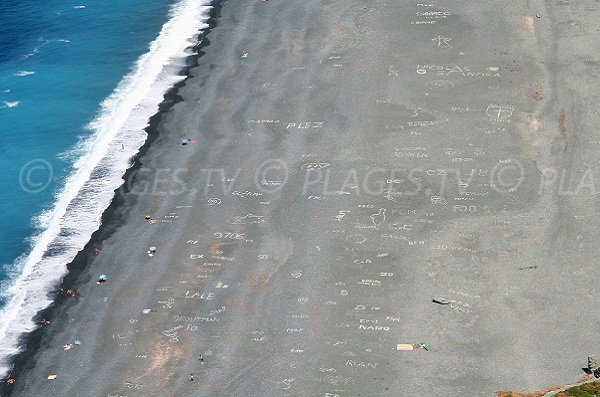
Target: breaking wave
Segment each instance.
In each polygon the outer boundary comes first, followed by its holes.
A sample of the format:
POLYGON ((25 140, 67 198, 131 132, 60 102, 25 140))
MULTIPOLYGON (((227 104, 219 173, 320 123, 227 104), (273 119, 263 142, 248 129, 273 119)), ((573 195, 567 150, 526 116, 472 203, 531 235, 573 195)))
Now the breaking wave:
MULTIPOLYGON (((123 184, 123 175, 131 165, 132 159, 146 140, 145 130, 152 115, 156 114, 166 92, 185 77, 179 74, 192 47, 196 45, 200 31, 207 28, 211 8, 209 0, 181 0, 172 6, 168 20, 163 26, 158 36, 149 46, 149 50, 137 60, 131 72, 122 79, 111 95, 102 102, 97 116, 87 127, 90 131, 89 137, 83 139, 71 153, 76 156, 72 172, 55 198, 55 203, 52 209, 41 214, 36 220, 41 232, 32 238, 32 248, 28 254, 17 259, 14 265, 15 271, 7 288, 0 288, 0 298, 8 302, 0 312, 0 377, 7 374, 10 357, 19 351, 18 339, 21 335, 36 328, 33 317, 52 302, 53 298, 50 293, 60 282, 67 271, 67 266, 89 240, 93 232, 99 228, 103 211, 109 206, 114 196, 114 191, 123 184)), ((19 104, 5 102, 5 106, 15 106, 19 104)))

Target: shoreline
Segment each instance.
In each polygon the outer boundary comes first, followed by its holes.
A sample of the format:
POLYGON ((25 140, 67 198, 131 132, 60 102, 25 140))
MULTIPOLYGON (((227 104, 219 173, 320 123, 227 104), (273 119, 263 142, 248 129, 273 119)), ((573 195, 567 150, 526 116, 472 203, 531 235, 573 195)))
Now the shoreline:
MULTIPOLYGON (((212 42, 177 92, 173 91, 153 121, 157 132, 138 160, 141 170, 126 173, 134 182, 128 194, 122 190, 105 222, 66 281, 81 284, 81 297, 76 303, 57 301, 53 322, 40 336, 18 373, 11 396, 318 396, 402 396, 459 397, 466 394, 495 395, 499 389, 540 390, 579 377, 599 322, 573 306, 592 313, 600 268, 591 265, 597 229, 591 221, 600 217, 588 194, 561 196, 539 179, 540 168, 576 171, 586 160, 575 143, 590 138, 593 119, 574 121, 579 115, 565 101, 583 88, 572 72, 583 54, 565 25, 577 12, 560 13, 561 5, 522 4, 496 11, 492 4, 400 5, 341 0, 294 2, 228 1, 211 33, 212 42), (368 191, 357 175, 391 169, 429 169, 417 184, 398 178, 377 177, 382 190, 368 191), (398 350, 398 344, 426 344, 429 349, 398 350), (543 86, 543 99, 524 88, 543 86), (94 281, 104 273, 110 281, 99 286, 94 281), (102 254, 94 258, 91 250, 97 242, 102 254), (182 147, 182 134, 196 141, 182 147), (565 153, 564 137, 571 143, 565 153), (474 193, 465 203, 466 191, 474 193)), ((598 91, 591 86, 583 95, 593 98, 598 91)))
MULTIPOLYGON (((146 140, 132 160, 132 164, 122 177, 124 183, 114 191, 114 196, 108 208, 103 212, 99 229, 94 232, 84 247, 67 266, 67 272, 62 281, 51 294, 55 294, 61 288, 65 289, 74 288, 86 281, 81 278, 89 279, 89 272, 93 264, 95 256, 95 248, 101 246, 103 241, 107 239, 125 222, 124 215, 127 209, 124 205, 127 195, 131 191, 136 179, 135 174, 142 166, 141 160, 158 137, 160 133, 157 127, 172 107, 184 99, 178 95, 179 90, 185 85, 190 75, 190 71, 197 66, 199 58, 206 54, 201 50, 211 44, 208 36, 217 23, 220 16, 222 0, 212 0, 210 16, 207 21, 208 27, 200 32, 198 38, 198 43, 192 47, 194 53, 186 58, 186 66, 178 73, 185 76, 183 80, 174 85, 164 96, 157 113, 151 117, 145 130, 147 134, 146 140)), ((35 366, 35 358, 46 338, 59 330, 49 327, 41 326, 36 329, 22 335, 19 339, 19 346, 23 349, 8 360, 8 365, 12 368, 7 377, 0 382, 0 396, 10 397, 14 387, 5 383, 7 378, 14 378, 17 382, 21 375, 35 366)), ((56 295, 52 303, 33 317, 35 323, 39 324, 42 319, 47 319, 51 321, 77 302, 71 298, 56 295)))

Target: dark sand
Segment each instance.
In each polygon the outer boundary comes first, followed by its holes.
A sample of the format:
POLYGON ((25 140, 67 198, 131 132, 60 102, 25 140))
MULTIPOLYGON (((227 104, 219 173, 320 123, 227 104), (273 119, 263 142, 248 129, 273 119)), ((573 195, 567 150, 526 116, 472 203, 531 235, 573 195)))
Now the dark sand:
POLYGON ((534 390, 578 380, 589 353, 600 353, 596 307, 600 294, 597 246, 598 120, 598 3, 593 1, 447 1, 443 3, 338 0, 268 1, 223 1, 197 64, 175 93, 182 99, 154 119, 156 133, 127 177, 129 191, 120 195, 106 215, 103 228, 73 264, 64 286, 80 288, 81 298, 64 300, 47 313, 53 324, 30 336, 28 350, 17 359, 15 387, 2 390, 2 396, 426 396, 430 397, 493 396, 499 389, 534 390), (396 351, 396 344, 426 342, 430 350, 396 351), (99 274, 109 275, 108 284, 95 285, 99 274), (180 145, 182 136, 197 139, 197 144, 180 145), (62 346, 77 339, 82 343, 65 352, 62 346), (448 305, 433 304, 432 298, 446 298, 448 305), (159 221, 154 225, 143 219, 147 213, 159 221), (158 247, 153 258, 146 254, 150 246, 158 247), (97 258, 92 253, 97 245, 103 250, 97 258))

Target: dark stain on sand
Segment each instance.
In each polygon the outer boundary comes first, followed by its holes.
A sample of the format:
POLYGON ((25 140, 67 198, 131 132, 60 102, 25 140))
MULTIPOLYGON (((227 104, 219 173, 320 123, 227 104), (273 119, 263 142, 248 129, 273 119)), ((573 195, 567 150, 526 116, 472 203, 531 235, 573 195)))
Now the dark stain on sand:
POLYGON ((559 127, 560 135, 563 140, 564 144, 564 147, 563 152, 566 152, 568 148, 568 141, 566 123, 566 116, 564 108, 562 108, 560 113, 559 120, 559 127))
POLYGON ((527 97, 535 101, 539 101, 543 100, 544 96, 544 84, 543 82, 539 82, 535 84, 531 84, 522 87, 523 94, 527 97))

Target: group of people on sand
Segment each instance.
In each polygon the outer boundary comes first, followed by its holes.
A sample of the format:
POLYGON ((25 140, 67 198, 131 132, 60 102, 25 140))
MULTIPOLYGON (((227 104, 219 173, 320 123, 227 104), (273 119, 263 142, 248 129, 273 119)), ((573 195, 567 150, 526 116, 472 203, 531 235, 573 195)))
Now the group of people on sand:
POLYGON ((63 296, 74 297, 79 297, 80 295, 80 291, 78 288, 77 290, 73 289, 67 289, 66 291, 61 287, 59 291, 59 295, 63 296))

